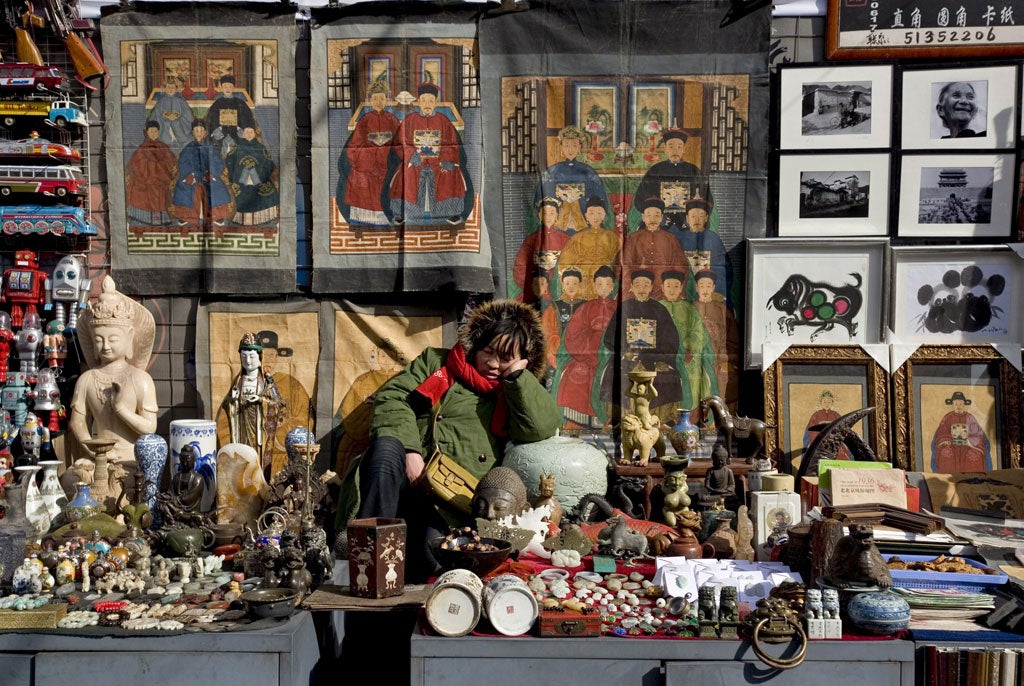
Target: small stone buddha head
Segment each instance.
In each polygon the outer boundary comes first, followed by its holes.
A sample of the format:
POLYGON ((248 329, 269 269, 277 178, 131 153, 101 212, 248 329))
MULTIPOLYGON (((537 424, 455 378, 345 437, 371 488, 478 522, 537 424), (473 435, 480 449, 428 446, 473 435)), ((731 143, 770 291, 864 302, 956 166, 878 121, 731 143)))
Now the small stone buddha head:
POLYGON ((495 467, 485 474, 478 484, 473 497, 471 509, 473 516, 490 520, 496 520, 507 516, 520 514, 527 505, 527 492, 523 481, 515 471, 507 467, 495 467))

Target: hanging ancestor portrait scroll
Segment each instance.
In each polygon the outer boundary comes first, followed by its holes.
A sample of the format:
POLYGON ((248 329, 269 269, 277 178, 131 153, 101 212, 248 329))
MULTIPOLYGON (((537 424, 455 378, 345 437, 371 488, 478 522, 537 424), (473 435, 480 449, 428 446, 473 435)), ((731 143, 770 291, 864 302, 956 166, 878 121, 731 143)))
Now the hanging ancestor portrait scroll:
POLYGON ((552 3, 529 11, 484 18, 481 26, 486 178, 502 191, 484 197, 484 214, 504 263, 502 291, 540 310, 549 344, 548 380, 562 410, 565 428, 599 431, 612 425, 630 404, 625 399, 631 370, 657 371, 651 410, 664 422, 695 406, 703 396, 720 395, 734 408, 739 395, 742 258, 738 245, 746 235, 763 236, 767 105, 767 51, 769 16, 765 8, 744 16, 730 16, 731 3, 552 3))
POLYGON ((119 286, 129 293, 278 293, 294 291, 296 254, 295 189, 294 46, 297 34, 293 15, 255 20, 248 12, 237 10, 211 12, 195 5, 192 9, 156 15, 126 12, 104 18, 103 39, 106 63, 111 65, 111 83, 106 92, 106 140, 112 264, 119 286))
POLYGON ((476 24, 468 13, 463 20, 450 23, 358 23, 349 18, 343 23, 321 25, 313 30, 311 64, 313 186, 314 258, 313 288, 316 292, 377 293, 447 289, 469 292, 490 292, 493 288, 490 246, 481 213, 481 102, 477 70, 476 24))

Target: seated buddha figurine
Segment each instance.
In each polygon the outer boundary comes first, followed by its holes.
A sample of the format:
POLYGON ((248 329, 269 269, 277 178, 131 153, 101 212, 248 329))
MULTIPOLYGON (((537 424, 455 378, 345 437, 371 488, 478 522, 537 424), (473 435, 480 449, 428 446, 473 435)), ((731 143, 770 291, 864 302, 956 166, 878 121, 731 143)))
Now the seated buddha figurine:
POLYGON ((723 443, 717 443, 712 450, 712 467, 705 472, 704 491, 700 498, 700 506, 706 509, 715 507, 719 500, 724 500, 727 506, 736 500, 736 490, 735 477, 728 465, 728 453, 723 443))
POLYGON ((195 448, 188 443, 181 448, 179 455, 179 471, 171 477, 168 491, 157 494, 156 507, 161 514, 164 528, 171 528, 177 523, 186 525, 203 524, 205 519, 200 511, 200 505, 205 489, 205 483, 201 475, 194 471, 195 459, 195 448))

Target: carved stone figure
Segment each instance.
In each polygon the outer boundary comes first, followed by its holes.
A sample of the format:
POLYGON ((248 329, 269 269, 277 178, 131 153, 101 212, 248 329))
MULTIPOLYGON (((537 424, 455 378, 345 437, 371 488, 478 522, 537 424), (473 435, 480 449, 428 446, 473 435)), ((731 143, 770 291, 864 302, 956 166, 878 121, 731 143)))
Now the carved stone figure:
POLYGON ((166 529, 173 528, 177 524, 188 525, 201 525, 207 523, 200 511, 200 506, 205 487, 205 483, 201 475, 194 471, 195 457, 195 448, 187 443, 181 449, 179 456, 179 472, 171 477, 168 491, 156 494, 156 507, 161 515, 162 526, 166 529))
POLYGON ((659 417, 650 413, 650 401, 659 395, 653 383, 656 372, 641 371, 628 372, 632 385, 627 394, 632 400, 632 413, 623 415, 622 420, 622 440, 623 444, 622 461, 627 464, 634 463, 643 466, 649 464, 652 448, 659 459, 665 454, 665 444, 661 433, 659 417))
POLYGON ((263 371, 263 347, 258 341, 255 333, 247 332, 240 340, 238 350, 242 368, 232 383, 231 390, 222 403, 222 411, 227 418, 231 443, 242 443, 253 447, 260 456, 262 467, 269 478, 274 443, 280 421, 285 415, 286 404, 275 383, 272 375, 263 371))
POLYGON ((134 444, 140 436, 156 431, 158 407, 154 383, 145 369, 151 355, 155 332, 155 319, 145 308, 117 291, 113 280, 108 275, 102 282, 102 292, 82 316, 79 341, 90 367, 78 378, 72 399, 69 426, 70 432, 90 458, 96 459, 83 444, 93 436, 116 441, 108 456, 114 463, 134 461, 134 444))
POLYGON ((554 474, 541 474, 539 481, 539 497, 531 503, 531 507, 537 508, 543 505, 551 505, 551 514, 548 520, 557 527, 560 523, 563 515, 563 508, 560 502, 555 498, 556 480, 554 474))
POLYGON ((607 520, 607 526, 600 530, 597 535, 596 541, 600 550, 605 550, 616 557, 633 556, 642 556, 646 554, 648 549, 648 539, 642 534, 628 528, 626 518, 621 515, 615 515, 607 520))
POLYGON ((701 622, 707 622, 716 623, 718 620, 718 610, 716 600, 716 590, 714 586, 705 585, 698 588, 698 620, 701 622))
POLYGON ((680 518, 683 513, 688 511, 691 500, 688 494, 686 475, 685 470, 677 470, 666 473, 661 484, 661 488, 665 494, 662 512, 663 518, 666 524, 674 528, 680 523, 680 518))
POLYGON ((520 514, 527 506, 527 493, 525 485, 517 473, 510 468, 498 466, 491 469, 480 480, 475 490, 471 505, 471 511, 474 516, 493 521, 507 516, 520 514))
POLYGON ((808 619, 822 619, 823 615, 822 594, 820 589, 806 589, 804 607, 804 616, 808 619))
POLYGON ((829 562, 828 580, 831 585, 841 589, 863 586, 876 586, 884 590, 892 587, 893 581, 885 562, 875 544, 873 537, 873 527, 868 524, 854 523, 849 526, 849 534, 840 539, 829 562))
POLYGON ((736 494, 735 476, 728 466, 729 455, 725 445, 719 441, 712 450, 712 467, 705 473, 704 488, 700 501, 701 507, 708 508, 715 506, 722 498, 728 503, 735 500, 736 494))
POLYGON ((734 586, 723 586, 720 591, 720 601, 718 611, 718 620, 720 623, 733 622, 738 622, 739 618, 739 612, 737 600, 738 589, 734 586))
POLYGON ((748 508, 745 504, 738 508, 736 527, 737 533, 736 550, 734 554, 734 559, 741 560, 753 561, 755 552, 752 546, 752 542, 754 534, 753 524, 748 513, 748 508))
POLYGON ((822 593, 822 599, 823 617, 826 619, 840 619, 840 612, 838 592, 836 589, 824 589, 822 593))

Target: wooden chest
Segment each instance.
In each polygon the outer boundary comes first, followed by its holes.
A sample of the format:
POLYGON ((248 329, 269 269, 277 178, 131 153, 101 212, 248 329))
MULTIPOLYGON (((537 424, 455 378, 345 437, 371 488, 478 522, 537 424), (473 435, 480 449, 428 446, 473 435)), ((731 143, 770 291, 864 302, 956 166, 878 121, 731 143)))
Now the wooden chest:
POLYGON ((568 610, 560 611, 546 610, 540 612, 538 625, 540 637, 592 637, 601 635, 601 626, 600 613, 596 612, 585 614, 568 610))

